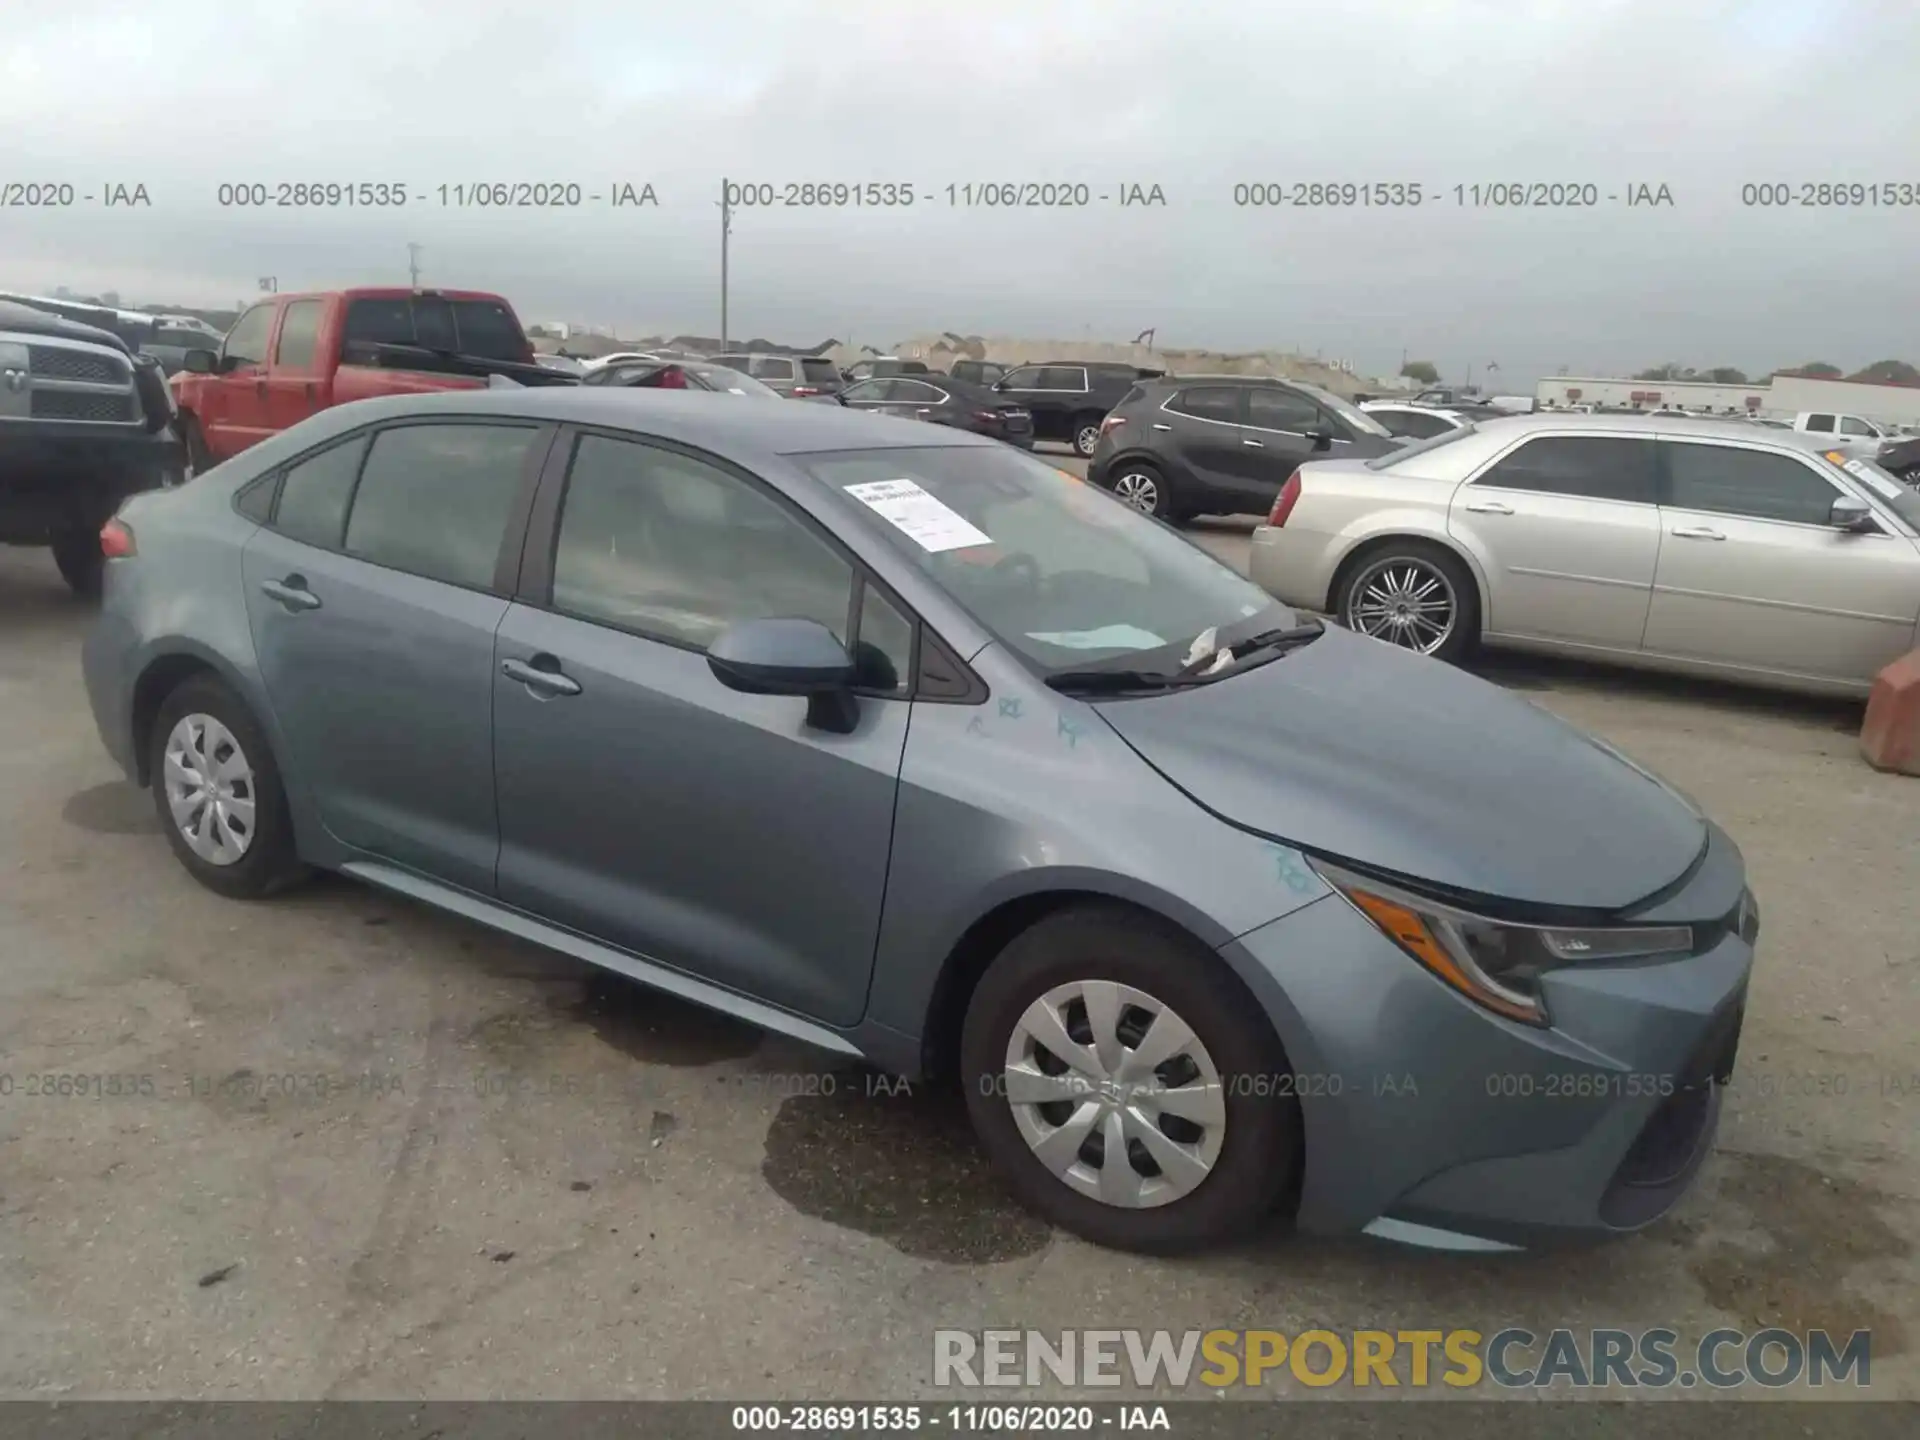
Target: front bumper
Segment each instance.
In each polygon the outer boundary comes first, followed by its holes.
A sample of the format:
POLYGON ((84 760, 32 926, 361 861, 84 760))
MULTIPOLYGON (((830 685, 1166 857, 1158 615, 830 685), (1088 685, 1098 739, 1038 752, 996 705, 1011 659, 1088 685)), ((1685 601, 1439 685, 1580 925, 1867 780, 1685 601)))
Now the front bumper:
MULTIPOLYGON (((1719 1085, 1731 1072, 1754 950, 1736 930, 1722 931, 1702 953, 1672 961, 1562 969, 1544 982, 1553 1027, 1543 1029, 1508 1021, 1476 1006, 1431 976, 1337 895, 1329 895, 1232 943, 1239 970, 1253 981, 1288 1050, 1307 1137, 1299 1227, 1322 1234, 1363 1232, 1456 1249, 1496 1249, 1600 1238, 1638 1230, 1668 1211, 1689 1187, 1712 1143, 1719 1115, 1719 1085)), ((1712 877, 1710 903, 1724 900, 1725 864, 1712 877)), ((1662 904, 1663 913, 1685 906, 1684 894, 1662 904)))

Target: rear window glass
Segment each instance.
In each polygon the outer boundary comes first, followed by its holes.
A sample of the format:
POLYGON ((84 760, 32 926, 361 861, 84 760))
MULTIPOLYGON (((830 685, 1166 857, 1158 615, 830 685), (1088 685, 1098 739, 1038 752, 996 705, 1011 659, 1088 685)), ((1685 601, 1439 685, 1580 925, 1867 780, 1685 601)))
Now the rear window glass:
POLYGON ((1364 462, 1370 470, 1387 470, 1414 456, 1421 455, 1443 446, 1455 443, 1468 436, 1477 433, 1477 425, 1470 421, 1462 426, 1424 439, 1415 440, 1399 448, 1364 462))
POLYGON ((839 382, 840 378, 838 368, 829 360, 822 358, 806 358, 801 361, 804 378, 814 381, 839 382))
POLYGON ((449 301, 441 297, 422 297, 353 300, 348 307, 345 339, 347 343, 411 345, 456 351, 498 361, 524 361, 530 348, 512 312, 501 302, 471 300, 449 301))

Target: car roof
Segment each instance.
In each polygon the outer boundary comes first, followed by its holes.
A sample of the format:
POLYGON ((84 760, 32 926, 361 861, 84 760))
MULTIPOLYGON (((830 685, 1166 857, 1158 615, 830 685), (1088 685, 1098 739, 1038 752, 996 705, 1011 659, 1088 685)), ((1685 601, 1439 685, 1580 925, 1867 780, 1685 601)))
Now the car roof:
POLYGON ((326 410, 295 428, 320 441, 370 423, 411 418, 515 418, 627 430, 704 449, 747 465, 775 457, 837 450, 917 449, 938 446, 997 446, 1002 442, 944 427, 902 427, 896 419, 853 411, 834 405, 802 403, 745 407, 724 396, 696 391, 561 386, 448 391, 376 398, 326 410))
MULTIPOLYGON (((1476 421, 1479 432, 1512 435, 1559 431, 1661 435, 1683 434, 1690 437, 1718 438, 1751 443, 1756 439, 1756 430, 1768 430, 1739 419, 1709 419, 1687 416, 1685 425, 1677 427, 1669 423, 1678 416, 1656 416, 1649 414, 1590 414, 1548 411, 1476 421)), ((1769 445, 1786 445, 1818 455, 1833 447, 1819 438, 1792 431, 1770 431, 1764 436, 1769 445)))
POLYGON ((130 353, 130 347, 118 336, 109 331, 26 305, 8 301, 0 301, 0 329, 65 338, 108 346, 122 353, 130 353))

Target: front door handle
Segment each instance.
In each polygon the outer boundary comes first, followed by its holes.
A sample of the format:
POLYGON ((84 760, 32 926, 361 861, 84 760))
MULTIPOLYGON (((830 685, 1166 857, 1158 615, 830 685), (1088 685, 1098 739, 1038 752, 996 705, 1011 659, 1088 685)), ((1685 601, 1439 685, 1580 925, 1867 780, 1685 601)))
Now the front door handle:
POLYGON ((322 604, 320 598, 309 590, 305 578, 294 573, 281 580, 269 580, 262 582, 260 587, 263 593, 278 602, 290 612, 303 612, 319 609, 322 604))
POLYGON ((1152 430, 1160 432, 1171 432, 1173 427, 1167 424, 1155 423, 1151 425, 1152 430))
POLYGON ((1464 508, 1470 512, 1501 515, 1510 515, 1514 513, 1513 508, 1503 502, 1493 501, 1480 501, 1466 504, 1464 508))
POLYGON ((1674 537, 1682 538, 1715 541, 1724 541, 1726 537, 1723 533, 1706 526, 1677 527, 1670 532, 1674 537))
POLYGON ((1253 439, 1242 439, 1243 446, 1250 448, 1264 448, 1264 443, 1253 439))
POLYGON ((558 670, 558 662, 551 655, 534 656, 532 663, 509 658, 502 662, 502 672, 507 676, 523 683, 530 689, 549 697, 575 696, 581 693, 581 685, 558 670))

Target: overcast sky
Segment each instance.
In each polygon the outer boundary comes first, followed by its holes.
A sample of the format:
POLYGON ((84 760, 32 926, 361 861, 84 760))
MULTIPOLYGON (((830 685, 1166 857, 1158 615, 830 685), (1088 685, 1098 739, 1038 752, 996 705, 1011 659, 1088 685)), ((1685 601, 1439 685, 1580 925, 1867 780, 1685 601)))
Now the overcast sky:
POLYGON ((627 332, 719 330, 718 182, 907 182, 918 198, 909 210, 741 210, 733 227, 730 332, 798 343, 834 336, 878 345, 936 329, 1063 339, 1127 339, 1151 325, 1164 345, 1295 349, 1391 372, 1406 352, 1458 376, 1614 373, 1667 360, 1759 370, 1821 358, 1851 369, 1885 357, 1920 361, 1920 210, 1743 207, 1743 183, 1920 182, 1920 6, 1908 0, 1362 0, 1322 6, 1267 0, 976 0, 938 7, 899 0, 724 0, 719 5, 469 0, 222 1, 0 0, 0 182, 70 182, 78 197, 143 183, 150 208, 0 209, 0 288, 118 290, 126 303, 230 304, 270 274, 283 290, 406 281, 409 242, 420 244, 423 283, 501 290, 526 317, 618 324, 627 332), (438 187, 496 181, 654 185, 657 208, 500 211, 442 205, 438 187), (220 184, 364 181, 404 184, 405 209, 268 211, 220 208, 220 184), (1417 210, 1237 208, 1236 183, 1417 182, 1428 198, 1417 210), (1117 198, 1078 211, 950 206, 948 184, 1076 181, 1117 198), (1515 210, 1456 205, 1453 187, 1515 182, 1594 184, 1597 209, 1515 210), (1627 208, 1629 186, 1669 186, 1672 206, 1627 208), (1126 185, 1160 186, 1165 206, 1119 207, 1126 185))

